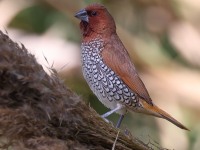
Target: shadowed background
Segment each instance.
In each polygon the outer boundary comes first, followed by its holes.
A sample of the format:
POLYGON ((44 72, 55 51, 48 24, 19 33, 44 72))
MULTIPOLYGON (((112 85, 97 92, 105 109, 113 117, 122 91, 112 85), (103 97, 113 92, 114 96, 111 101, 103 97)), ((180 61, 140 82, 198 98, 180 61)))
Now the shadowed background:
MULTIPOLYGON (((192 150, 198 150, 200 146, 200 54, 200 11, 200 2, 193 0, 173 0, 168 1, 156 0, 152 0, 146 1, 142 0, 126 0, 122 1, 118 0, 103 0, 98 2, 103 3, 115 19, 117 26, 117 31, 126 48, 127 48, 154 102, 188 127, 191 131, 189 132, 181 130, 172 124, 166 121, 152 117, 134 113, 129 113, 123 122, 122 128, 127 129, 135 136, 147 143, 149 140, 171 149, 192 150)), ((100 114, 105 113, 107 110, 96 98, 91 92, 88 87, 82 76, 80 64, 80 49, 81 35, 79 29, 79 20, 73 17, 77 11, 91 3, 98 1, 86 0, 28 0, 30 1, 20 0, 16 1, 10 0, 2 0, 0 3, 0 30, 7 30, 10 37, 14 40, 25 45, 43 66, 45 68, 54 66, 61 76, 72 89, 85 99, 86 103, 94 108, 100 114)), ((116 123, 119 115, 112 115, 109 119, 116 123)))

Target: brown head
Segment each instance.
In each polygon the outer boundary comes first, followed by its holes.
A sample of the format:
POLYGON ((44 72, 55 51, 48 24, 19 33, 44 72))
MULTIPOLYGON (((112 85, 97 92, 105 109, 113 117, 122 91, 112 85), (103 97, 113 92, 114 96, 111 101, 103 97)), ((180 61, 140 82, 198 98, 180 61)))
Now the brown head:
POLYGON ((95 38, 96 36, 103 35, 111 34, 116 32, 116 28, 115 23, 112 17, 105 7, 103 5, 99 4, 92 4, 83 9, 76 13, 75 17, 76 17, 81 20, 80 24, 80 28, 82 32, 84 38, 86 38, 90 36, 90 38, 94 37, 95 38))

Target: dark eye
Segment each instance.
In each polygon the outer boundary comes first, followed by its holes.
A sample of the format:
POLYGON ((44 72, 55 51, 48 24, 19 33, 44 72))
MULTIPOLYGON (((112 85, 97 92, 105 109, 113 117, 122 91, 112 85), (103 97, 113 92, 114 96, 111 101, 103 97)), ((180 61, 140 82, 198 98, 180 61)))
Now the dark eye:
POLYGON ((97 14, 97 12, 96 11, 92 11, 91 14, 91 16, 96 16, 97 14))

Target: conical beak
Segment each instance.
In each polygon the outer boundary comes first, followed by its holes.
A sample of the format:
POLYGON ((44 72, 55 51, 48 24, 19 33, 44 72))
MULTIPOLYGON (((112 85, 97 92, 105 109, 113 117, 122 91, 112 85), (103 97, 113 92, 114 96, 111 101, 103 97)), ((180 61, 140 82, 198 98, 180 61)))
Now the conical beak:
POLYGON ((83 21, 88 22, 89 22, 88 15, 87 16, 87 11, 84 9, 81 10, 75 14, 75 17, 83 21))

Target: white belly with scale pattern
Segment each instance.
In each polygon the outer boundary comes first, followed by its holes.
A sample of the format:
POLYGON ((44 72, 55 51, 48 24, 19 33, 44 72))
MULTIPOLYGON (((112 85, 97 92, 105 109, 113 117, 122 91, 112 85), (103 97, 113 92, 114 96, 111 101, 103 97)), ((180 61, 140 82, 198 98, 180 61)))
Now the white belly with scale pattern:
MULTIPOLYGON (((82 69, 84 77, 88 84, 90 88, 100 101, 107 107, 111 109, 117 108, 115 107, 120 104, 125 105, 136 106, 138 101, 136 97, 135 93, 132 92, 126 84, 125 85, 121 79, 104 63, 101 57, 100 53, 103 49, 102 43, 103 41, 97 39, 95 40, 81 45, 82 55, 82 69)), ((126 109, 122 109, 124 110, 120 110, 116 113, 124 114, 126 111, 126 109)))

